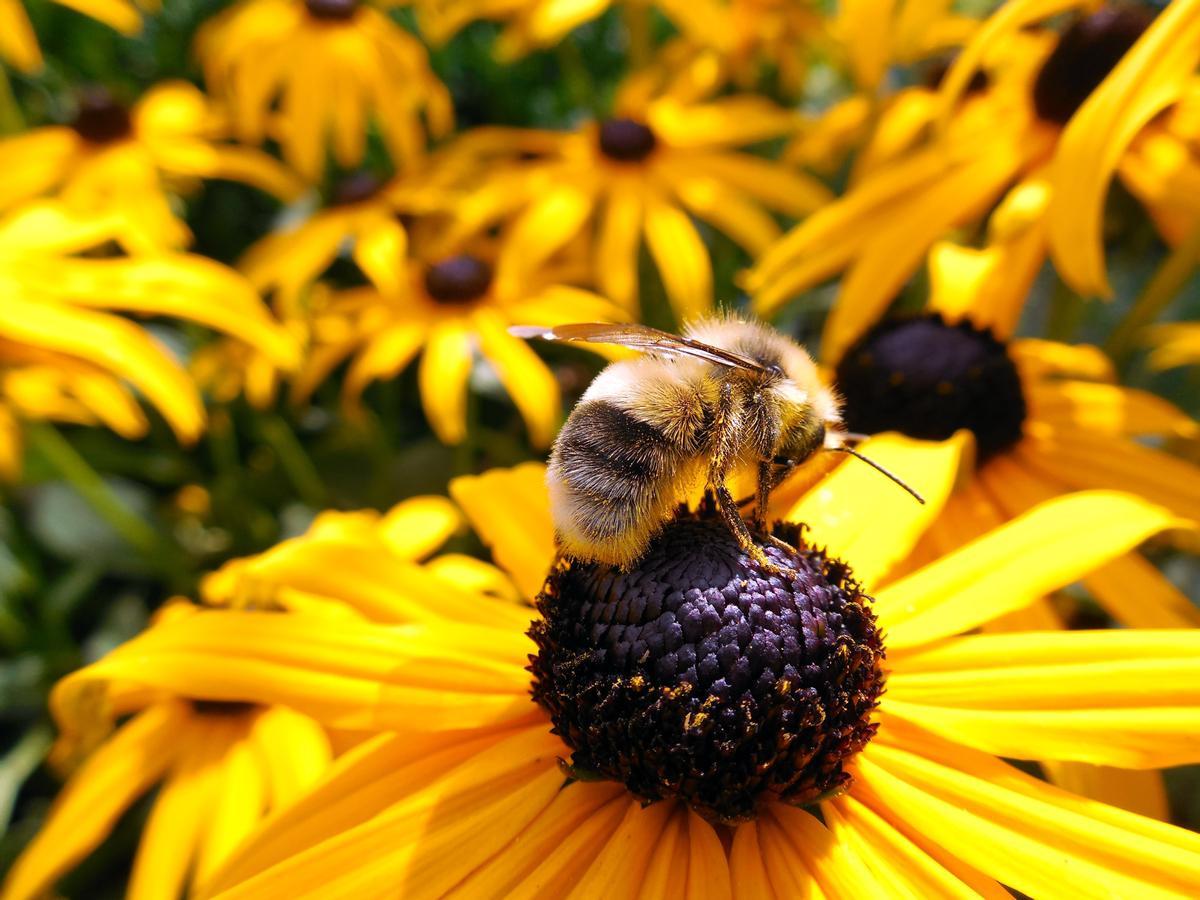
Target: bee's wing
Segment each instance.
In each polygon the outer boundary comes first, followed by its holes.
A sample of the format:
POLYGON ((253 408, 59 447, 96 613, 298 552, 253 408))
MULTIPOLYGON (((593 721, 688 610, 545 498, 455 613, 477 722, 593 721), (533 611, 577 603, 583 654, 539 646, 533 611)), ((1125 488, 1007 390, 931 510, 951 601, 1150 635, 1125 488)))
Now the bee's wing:
POLYGON ((762 365, 753 359, 731 351, 709 345, 691 338, 676 335, 646 326, 634 324, 578 323, 552 327, 532 326, 513 326, 508 329, 513 335, 524 338, 540 338, 548 340, 576 341, 613 344, 666 355, 685 355, 724 366, 758 371, 764 369, 762 365))

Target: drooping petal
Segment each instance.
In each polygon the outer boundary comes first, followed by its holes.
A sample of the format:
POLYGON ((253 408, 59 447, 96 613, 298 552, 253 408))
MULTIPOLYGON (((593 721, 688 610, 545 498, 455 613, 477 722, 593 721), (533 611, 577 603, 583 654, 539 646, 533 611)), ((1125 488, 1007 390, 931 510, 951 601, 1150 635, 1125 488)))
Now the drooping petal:
POLYGON ((274 706, 262 710, 255 719, 249 736, 257 755, 258 763, 267 783, 267 802, 272 808, 279 809, 289 806, 308 791, 325 773, 332 761, 332 752, 328 736, 314 720, 285 707, 274 706))
POLYGON ((1106 296, 1112 294, 1105 269, 1102 229, 1103 210, 1111 177, 1128 146, 1147 123, 1184 93, 1200 59, 1200 0, 1176 0, 1167 6, 1068 122, 1060 138, 1053 169, 1055 188, 1049 210, 1050 249, 1059 273, 1078 293, 1106 296))
POLYGON ((1094 568, 1124 553, 1157 532, 1183 524, 1165 510, 1125 493, 1095 491, 1072 494, 1043 504, 939 560, 877 592, 875 610, 888 633, 889 650, 909 647, 965 631, 1001 614, 1019 608, 1091 572, 1094 568))
POLYGON ((680 320, 688 320, 708 311, 712 303, 712 277, 711 262, 707 249, 688 216, 660 194, 652 194, 646 198, 644 226, 647 243, 673 308, 680 320))
POLYGON ((4 884, 4 896, 17 900, 42 896, 52 890, 55 881, 100 844, 106 837, 122 813, 160 778, 173 761, 181 740, 187 738, 188 709, 185 704, 169 702, 151 706, 124 725, 91 755, 59 794, 49 816, 30 845, 13 866, 4 884))
POLYGON ((451 445, 459 443, 466 437, 466 412, 468 381, 473 363, 474 350, 471 336, 461 322, 439 324, 430 334, 420 362, 418 378, 422 402, 431 427, 442 442, 451 445))

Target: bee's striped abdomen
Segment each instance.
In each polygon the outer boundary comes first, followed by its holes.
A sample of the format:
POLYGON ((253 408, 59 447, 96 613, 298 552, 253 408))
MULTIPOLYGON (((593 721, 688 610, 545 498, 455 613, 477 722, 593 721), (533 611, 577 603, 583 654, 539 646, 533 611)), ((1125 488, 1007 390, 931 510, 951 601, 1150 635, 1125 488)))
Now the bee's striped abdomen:
POLYGON ((671 484, 684 463, 682 451, 653 426, 605 398, 580 403, 560 435, 553 451, 549 482, 561 538, 566 550, 589 548, 593 557, 598 550, 613 561, 629 558, 631 551, 640 551, 676 501, 671 484))

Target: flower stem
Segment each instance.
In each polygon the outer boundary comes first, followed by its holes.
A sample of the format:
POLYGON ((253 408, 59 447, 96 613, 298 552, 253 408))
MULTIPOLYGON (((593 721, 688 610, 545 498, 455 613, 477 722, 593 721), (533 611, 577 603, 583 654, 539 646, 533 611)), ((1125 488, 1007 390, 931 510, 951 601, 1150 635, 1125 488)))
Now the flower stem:
POLYGON ((289 425, 280 417, 275 415, 262 418, 259 426, 261 435, 277 454, 282 468, 303 501, 312 509, 321 509, 328 505, 326 488, 315 465, 289 425))
POLYGON ((39 723, 29 729, 3 758, 0 762, 0 831, 4 831, 10 822, 17 795, 24 782, 44 759, 53 741, 53 733, 47 724, 39 723))
POLYGON ((1135 301, 1124 318, 1114 330, 1107 343, 1106 350, 1118 362, 1130 353, 1135 345, 1137 334, 1142 328, 1156 319, 1184 286, 1200 260, 1200 226, 1197 226, 1167 257, 1135 301))
POLYGON ((153 564, 156 569, 161 568, 165 559, 172 560, 177 556, 175 549, 159 533, 156 529, 131 509, 102 477, 56 428, 47 423, 29 423, 26 429, 27 438, 31 447, 39 453, 113 529, 126 543, 153 564))

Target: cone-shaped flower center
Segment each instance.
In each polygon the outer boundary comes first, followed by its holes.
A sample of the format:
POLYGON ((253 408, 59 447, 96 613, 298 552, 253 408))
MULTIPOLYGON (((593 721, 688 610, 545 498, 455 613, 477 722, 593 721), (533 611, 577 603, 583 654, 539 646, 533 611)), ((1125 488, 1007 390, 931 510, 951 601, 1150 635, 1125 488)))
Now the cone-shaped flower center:
POLYGON ((938 315, 886 321, 877 325, 846 353, 836 369, 836 383, 845 401, 844 417, 849 431, 869 434, 893 429, 917 438, 941 440, 966 427, 975 434, 979 462, 1019 441, 1027 410, 1018 373, 1004 346, 988 331, 979 329, 966 322, 949 325, 938 315))
POLYGON ((94 144, 105 144, 125 139, 131 136, 133 132, 132 120, 128 109, 116 101, 108 90, 103 88, 90 88, 80 94, 77 114, 72 126, 83 139, 94 144))
POLYGON ((383 181, 369 170, 359 170, 348 175, 341 179, 334 185, 330 195, 330 200, 333 205, 348 205, 358 203, 373 197, 383 187, 383 181))
POLYGON ((310 16, 318 20, 333 21, 345 21, 351 19, 358 10, 360 4, 359 0, 304 0, 305 7, 310 16))
POLYGON ((428 268, 425 275, 425 285, 428 296, 440 304, 457 305, 473 302, 483 296, 491 286, 492 268, 488 263, 470 254, 460 254, 446 259, 428 268))
POLYGON ((1080 20, 1066 30, 1040 70, 1033 87, 1033 101, 1038 116, 1045 121, 1065 125, 1093 91, 1097 88, 1151 23, 1155 15, 1150 10, 1135 6, 1113 6, 1104 8, 1080 20))
POLYGON ((714 822, 749 820, 765 799, 805 805, 844 787, 849 778, 842 765, 869 741, 876 727, 868 721, 883 687, 881 637, 868 604, 844 566, 800 542, 800 527, 778 532, 797 547, 790 551, 763 542, 767 554, 791 573, 783 578, 766 573, 743 552, 709 504, 695 514, 681 514, 652 544, 646 555, 629 571, 567 559, 556 566, 536 603, 543 616, 529 632, 540 650, 532 663, 534 699, 550 712, 555 731, 573 749, 572 766, 577 773, 617 780, 646 801, 677 797, 714 822))
POLYGON ((629 118, 614 118, 601 122, 599 130, 599 146, 602 153, 611 159, 623 162, 635 162, 643 160, 651 154, 657 145, 657 137, 647 125, 629 118))

